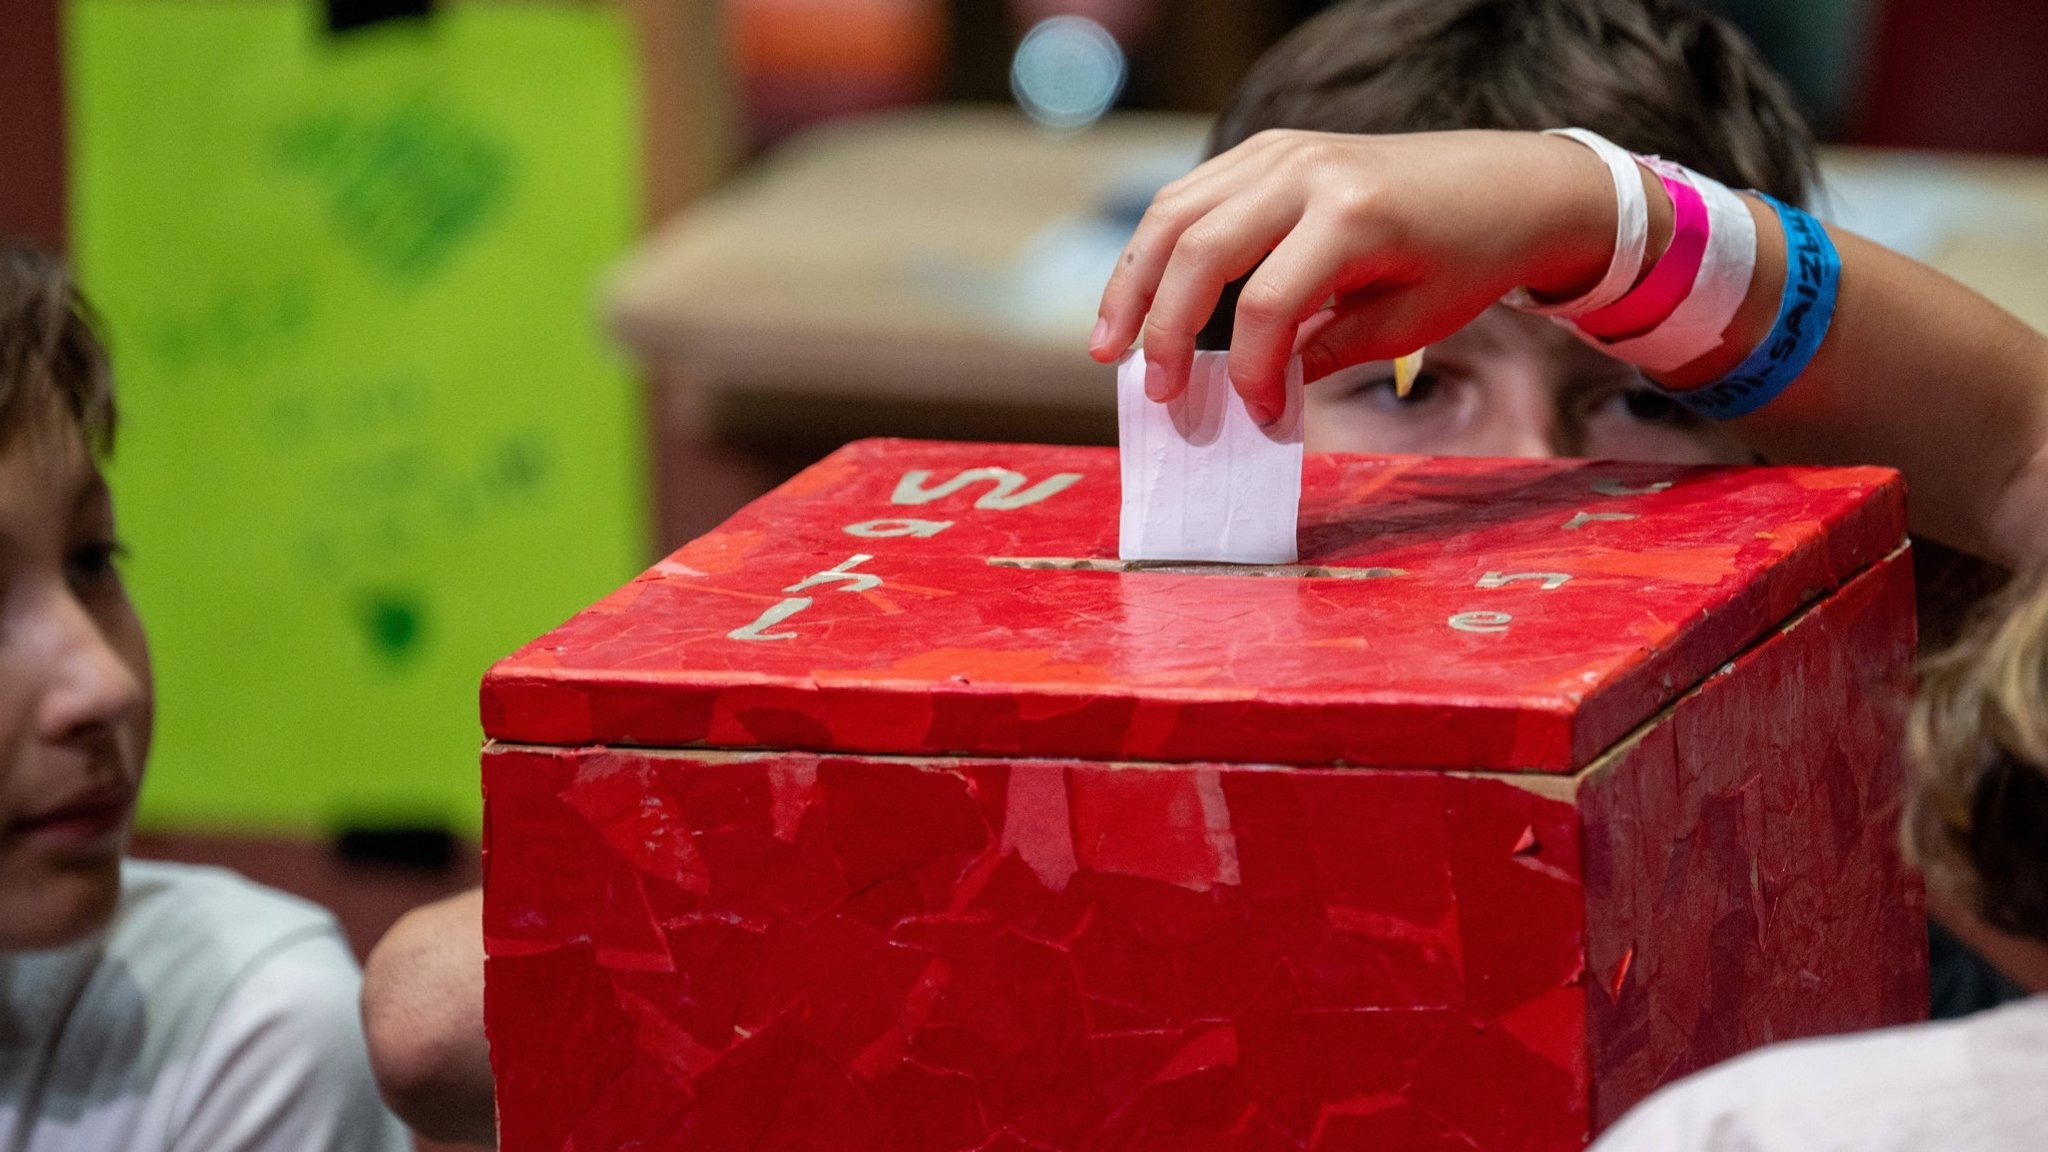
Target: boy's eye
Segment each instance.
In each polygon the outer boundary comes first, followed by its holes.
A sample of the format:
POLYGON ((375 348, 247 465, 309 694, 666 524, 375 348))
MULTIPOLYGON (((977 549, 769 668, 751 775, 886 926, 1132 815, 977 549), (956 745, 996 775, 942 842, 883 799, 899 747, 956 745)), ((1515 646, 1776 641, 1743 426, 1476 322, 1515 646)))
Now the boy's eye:
POLYGON ((1391 397, 1393 403, 1403 406, 1418 405, 1427 401, 1435 395, 1439 387, 1439 380, 1433 373, 1421 372, 1416 375, 1406 396, 1400 395, 1396 388, 1394 380, 1390 378, 1380 381, 1380 385, 1391 397))
POLYGON ((1398 394, 1393 376, 1377 376, 1361 380, 1345 393, 1345 398, 1362 400, 1382 409, 1397 410, 1421 405, 1436 397, 1441 383, 1435 374, 1425 371, 1415 378, 1409 392, 1405 397, 1398 394))
POLYGON ((1646 423, 1679 426, 1690 426, 1698 422, 1698 418, 1675 401, 1661 393, 1650 389, 1628 389, 1619 395, 1630 418, 1646 423))
POLYGON ((73 549, 66 559, 67 578, 75 585, 82 588, 94 588, 113 580, 117 575, 116 560, 125 554, 125 549, 117 541, 103 541, 86 544, 73 549))

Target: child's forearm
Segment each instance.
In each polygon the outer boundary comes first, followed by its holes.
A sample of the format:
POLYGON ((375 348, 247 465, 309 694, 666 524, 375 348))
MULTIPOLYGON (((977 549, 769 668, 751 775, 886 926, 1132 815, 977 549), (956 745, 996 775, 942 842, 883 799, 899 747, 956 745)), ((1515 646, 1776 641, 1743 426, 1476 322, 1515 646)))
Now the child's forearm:
MULTIPOLYGON (((1819 462, 1880 462, 1900 469, 1910 480, 1912 524, 1929 536, 2016 568, 2048 559, 2048 340, 1987 300, 1931 269, 1854 235, 1830 230, 1844 265, 1833 327, 1809 368, 1774 402, 1732 424, 1738 434, 1771 459, 1819 462)), ((1756 289, 1763 307, 1745 310, 1723 352, 1668 382, 1682 387, 1726 371, 1727 346, 1750 347, 1766 333, 1785 269, 1784 243, 1773 218, 1756 289)))
MULTIPOLYGON (((1948 277, 1850 233, 1829 230, 1845 266, 1830 334, 1808 369, 1777 400, 1731 425, 1746 441, 1773 460, 1811 462, 1880 462, 1902 469, 1912 484, 1912 518, 1918 531, 2014 568, 2048 558, 2048 339, 1948 277)), ((1749 199, 1758 234, 1758 266, 1748 297, 1717 351, 1677 371, 1652 375, 1675 389, 1705 384, 1731 371, 1772 328, 1786 272, 1786 245, 1777 217, 1765 204, 1749 199)), ((1671 209, 1661 195, 1652 199, 1653 216, 1671 209)))
MULTIPOLYGON (((1377 138, 1277 132, 1209 163, 1156 202, 1106 292, 1095 355, 1115 356, 1143 330, 1149 361, 1164 365, 1159 395, 1175 393, 1194 337, 1223 286, 1272 252, 1240 297, 1231 376, 1256 413, 1269 404, 1288 350, 1299 353, 1311 378, 1350 363, 1398 355, 1464 325, 1512 283, 1566 299, 1598 280, 1615 248, 1614 186, 1590 151, 1570 141, 1493 133, 1377 138)), ((1914 526, 1925 534, 2015 567, 2048 560, 2048 340, 1974 293, 1930 269, 1851 235, 1832 233, 1844 264, 1832 327, 1814 359, 1783 394, 1732 426, 1759 450, 1778 461, 1881 463, 1902 469, 1911 484, 1914 526)), ((1717 379, 1742 361, 1772 331, 1787 270, 1786 243, 1775 212, 1753 199, 1747 203, 1757 227, 1757 266, 1747 297, 1716 350, 1658 379, 1677 390, 1717 379)), ((1656 181, 1643 177, 1649 195, 1652 261, 1671 231, 1672 207, 1656 181)))
POLYGON ((415 1131, 431 1139, 484 1146, 495 1144, 494 1086, 484 1025, 482 894, 473 889, 406 913, 374 948, 365 967, 361 998, 362 1015, 373 1070, 387 1103, 415 1131))

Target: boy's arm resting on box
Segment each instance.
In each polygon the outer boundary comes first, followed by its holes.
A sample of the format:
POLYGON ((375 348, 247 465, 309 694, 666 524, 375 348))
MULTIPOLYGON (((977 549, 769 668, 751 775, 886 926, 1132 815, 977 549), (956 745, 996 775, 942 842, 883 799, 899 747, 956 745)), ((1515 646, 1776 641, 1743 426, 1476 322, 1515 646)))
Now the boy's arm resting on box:
MULTIPOLYGON (((1238 304, 1231 354, 1231 378, 1255 413, 1271 409, 1288 355, 1298 353, 1311 380, 1346 365, 1399 356, 1456 330, 1516 285, 1548 298, 1569 299, 1600 278, 1614 250, 1616 197, 1599 158, 1571 140, 1522 133, 1460 132, 1390 137, 1268 131, 1204 165, 1159 193, 1107 285, 1091 352, 1111 360, 1143 336, 1155 399, 1179 392, 1199 333, 1227 283, 1252 271, 1238 304)), ((1845 263, 1833 325, 1816 358, 1783 396, 1731 426, 1771 459, 1788 462, 1887 464, 1907 474, 1916 531, 2011 566, 2048 557, 2048 340, 1973 292, 1924 266, 1861 239, 1830 230, 1845 263)), ((1744 304, 1717 350, 1660 379, 1678 389, 1711 380, 1733 368, 1771 330, 1787 268, 1784 237, 1772 210, 1750 201, 1758 229, 1757 271, 1744 304)), ((1647 178, 1653 258, 1670 232, 1672 207, 1657 182, 1647 178)))
POLYGON ((483 1018, 482 894, 478 888, 408 912, 390 929, 372 952, 365 967, 361 1011, 373 1070, 386 1101, 416 1132, 435 1140, 488 1145, 495 1143, 494 1091, 483 1018))
MULTIPOLYGON (((1880 463, 1900 469, 1908 479, 1913 527, 1940 541, 2016 569, 2048 560, 2048 339, 1979 295, 1935 270, 1856 235, 1829 229, 1845 264, 1833 326, 1808 370, 1776 400, 1730 426, 1768 458, 1784 462, 1880 463)), ((1757 280, 1721 351, 1665 380, 1680 387, 1704 383, 1729 370, 1770 330, 1785 271, 1784 241, 1772 213, 1753 203, 1763 244, 1757 280)))

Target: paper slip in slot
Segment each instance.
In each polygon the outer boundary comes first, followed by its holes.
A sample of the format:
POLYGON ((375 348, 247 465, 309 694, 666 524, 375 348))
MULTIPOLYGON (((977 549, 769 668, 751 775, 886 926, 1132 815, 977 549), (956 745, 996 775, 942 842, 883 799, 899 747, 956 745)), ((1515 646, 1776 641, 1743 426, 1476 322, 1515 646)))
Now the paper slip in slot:
POLYGON ((1117 369, 1122 496, 1119 556, 1125 560, 1208 561, 1268 565, 1293 563, 1297 558, 1297 528, 1303 457, 1302 381, 1299 360, 1290 361, 1286 377, 1284 414, 1271 428, 1259 428, 1226 375, 1228 352, 1195 352, 1187 390, 1165 405, 1145 397, 1143 352, 1128 355, 1117 369))

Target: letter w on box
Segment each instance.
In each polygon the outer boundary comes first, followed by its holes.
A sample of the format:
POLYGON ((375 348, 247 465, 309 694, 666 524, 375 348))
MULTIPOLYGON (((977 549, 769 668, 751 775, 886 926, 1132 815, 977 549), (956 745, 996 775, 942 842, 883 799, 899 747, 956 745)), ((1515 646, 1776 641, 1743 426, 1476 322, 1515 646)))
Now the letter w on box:
POLYGON ((1124 560, 1214 561, 1253 564, 1287 564, 1297 560, 1296 538, 1303 455, 1302 382, 1299 360, 1289 363, 1283 417, 1271 427, 1260 429, 1227 378, 1227 352, 1196 352, 1186 391, 1165 405, 1146 399, 1143 387, 1145 365, 1142 350, 1129 355, 1117 368, 1122 496, 1119 553, 1124 560))

